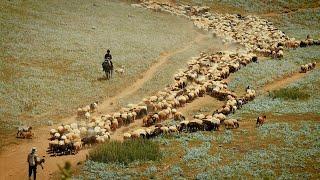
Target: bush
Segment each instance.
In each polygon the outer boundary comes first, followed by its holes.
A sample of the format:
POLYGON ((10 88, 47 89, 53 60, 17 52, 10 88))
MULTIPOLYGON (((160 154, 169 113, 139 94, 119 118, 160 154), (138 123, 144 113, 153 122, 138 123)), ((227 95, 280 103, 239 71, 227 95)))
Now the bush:
POLYGON ((157 160, 161 157, 159 147, 156 143, 151 141, 145 140, 133 140, 135 141, 115 142, 111 142, 100 145, 95 148, 89 152, 89 159, 98 162, 108 163, 109 162, 117 162, 127 164, 131 162, 139 160, 140 161, 157 160))
POLYGON ((309 98, 310 96, 309 94, 304 92, 300 90, 300 88, 293 87, 291 88, 285 88, 278 90, 276 90, 270 93, 269 96, 273 98, 279 98, 289 100, 287 99, 298 100, 304 100, 309 98))

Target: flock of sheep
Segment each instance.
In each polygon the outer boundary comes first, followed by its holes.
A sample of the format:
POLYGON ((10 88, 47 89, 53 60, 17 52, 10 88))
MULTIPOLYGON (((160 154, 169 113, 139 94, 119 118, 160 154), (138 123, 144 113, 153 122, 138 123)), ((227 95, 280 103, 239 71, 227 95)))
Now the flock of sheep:
POLYGON ((206 31, 209 31, 218 36, 223 38, 226 41, 232 41, 237 42, 245 46, 248 51, 253 52, 259 55, 276 57, 282 57, 284 47, 292 48, 303 47, 314 45, 320 45, 320 40, 313 40, 309 35, 306 40, 299 41, 294 38, 290 38, 283 32, 277 29, 271 22, 256 16, 249 15, 247 16, 242 16, 239 14, 222 14, 209 12, 210 8, 208 7, 181 5, 175 5, 145 0, 141 3, 132 5, 135 7, 142 7, 156 11, 160 11, 167 12, 171 14, 181 16, 191 20, 195 26, 206 31))
POLYGON ((145 127, 124 134, 123 139, 133 139, 141 137, 154 137, 163 133, 173 133, 185 131, 187 132, 201 130, 219 130, 220 125, 224 124, 226 128, 239 128, 239 122, 234 119, 227 119, 227 115, 242 107, 242 105, 254 99, 256 95, 255 91, 248 87, 244 96, 240 97, 235 93, 229 90, 227 84, 224 80, 231 74, 250 63, 257 61, 257 55, 271 56, 277 58, 283 57, 283 47, 304 47, 308 45, 319 44, 320 40, 313 40, 309 38, 305 41, 297 41, 293 38, 289 38, 282 32, 273 26, 272 23, 254 16, 226 15, 208 12, 209 8, 205 7, 189 6, 182 5, 174 6, 146 1, 139 4, 135 4, 136 7, 143 7, 155 10, 164 11, 191 19, 197 27, 210 31, 224 39, 237 42, 244 45, 247 51, 243 53, 227 52, 219 52, 212 54, 201 53, 199 57, 194 58, 188 62, 188 67, 174 75, 174 83, 155 95, 144 99, 140 103, 134 104, 129 104, 118 112, 111 114, 106 114, 98 117, 94 115, 99 105, 96 103, 78 109, 78 117, 84 120, 80 123, 73 123, 69 125, 62 125, 57 128, 50 131, 51 136, 49 144, 50 151, 55 154, 62 154, 76 152, 80 150, 84 145, 90 145, 96 143, 102 143, 109 139, 113 131, 138 119, 142 119, 145 127), (209 95, 225 101, 225 105, 211 115, 205 115, 201 114, 197 115, 191 120, 187 120, 177 109, 184 106, 197 98, 209 95), (159 123, 170 118, 181 121, 177 126, 163 126, 159 123))
POLYGON ((308 71, 313 70, 316 66, 316 62, 312 62, 314 63, 310 63, 303 65, 301 65, 300 70, 301 73, 306 73, 308 71))
POLYGON ((75 123, 68 125, 64 125, 50 131, 51 137, 49 144, 50 149, 54 154, 74 151, 76 152, 81 149, 83 145, 97 143, 102 143, 109 139, 111 133, 122 126, 133 122, 137 119, 143 119, 144 126, 152 126, 161 122, 169 118, 173 118, 181 121, 180 125, 175 127, 153 127, 144 130, 140 129, 133 132, 124 134, 124 138, 132 137, 133 138, 146 136, 153 137, 162 133, 184 131, 209 130, 218 130, 221 123, 223 122, 227 128, 235 128, 240 126, 236 120, 228 120, 225 116, 233 112, 247 102, 251 100, 255 97, 255 91, 248 87, 245 97, 239 97, 227 88, 227 84, 224 80, 231 74, 258 58, 253 54, 244 54, 225 52, 218 52, 210 55, 203 53, 188 62, 188 67, 174 75, 175 82, 155 95, 144 99, 139 104, 128 104, 126 108, 123 108, 118 112, 111 114, 105 114, 99 117, 92 116, 99 106, 95 103, 78 109, 78 117, 86 120, 81 123, 75 123), (182 107, 196 99, 196 98, 210 95, 226 101, 225 105, 219 109, 212 115, 199 115, 190 121, 186 120, 182 114, 176 109, 182 107))

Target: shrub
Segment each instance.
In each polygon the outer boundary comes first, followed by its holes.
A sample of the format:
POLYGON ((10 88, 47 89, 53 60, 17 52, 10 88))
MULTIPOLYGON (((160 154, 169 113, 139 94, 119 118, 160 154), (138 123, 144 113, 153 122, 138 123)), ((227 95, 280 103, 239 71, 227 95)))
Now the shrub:
POLYGON ((309 98, 310 96, 309 94, 302 91, 301 90, 301 89, 296 87, 293 87, 289 88, 284 88, 277 90, 274 91, 269 94, 272 98, 279 98, 289 100, 287 99, 298 100, 304 100, 309 98))
POLYGON ((111 142, 100 145, 95 148, 89 152, 89 159, 97 162, 101 162, 105 163, 110 162, 117 162, 127 164, 131 162, 139 160, 140 161, 157 160, 161 157, 159 147, 156 143, 151 141, 145 140, 133 140, 135 141, 115 142, 111 142))

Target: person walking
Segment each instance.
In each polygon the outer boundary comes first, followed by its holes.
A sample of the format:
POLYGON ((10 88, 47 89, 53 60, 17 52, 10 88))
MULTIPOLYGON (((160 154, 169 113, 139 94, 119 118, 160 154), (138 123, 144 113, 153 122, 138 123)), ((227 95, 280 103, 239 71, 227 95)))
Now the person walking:
POLYGON ((29 167, 29 179, 31 179, 31 176, 33 172, 33 176, 34 178, 32 179, 36 180, 36 176, 37 164, 37 159, 38 157, 36 153, 37 150, 36 147, 32 147, 31 151, 32 152, 28 154, 27 160, 29 167))

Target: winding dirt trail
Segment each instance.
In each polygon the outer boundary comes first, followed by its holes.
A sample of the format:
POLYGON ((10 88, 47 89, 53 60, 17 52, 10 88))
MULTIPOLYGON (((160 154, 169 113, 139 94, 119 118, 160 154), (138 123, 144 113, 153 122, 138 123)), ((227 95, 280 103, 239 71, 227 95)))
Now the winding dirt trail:
MULTIPOLYGON (((34 130, 36 137, 31 140, 21 140, 19 144, 4 148, 3 152, 0 155, 0 180, 28 179, 27 176, 28 171, 27 166, 26 158, 32 147, 34 146, 38 148, 38 156, 46 155, 46 162, 44 166, 44 169, 38 168, 37 178, 42 180, 51 178, 54 173, 58 171, 58 164, 62 166, 65 161, 70 161, 73 166, 76 166, 81 161, 85 160, 88 150, 82 150, 77 155, 73 155, 57 157, 47 157, 46 152, 48 145, 48 132, 52 127, 44 126, 46 127, 41 127, 34 130)), ((192 47, 193 43, 199 43, 209 36, 199 33, 193 41, 191 41, 185 46, 171 52, 165 52, 161 54, 156 63, 151 66, 146 72, 142 74, 143 78, 136 81, 125 89, 112 98, 106 98, 106 100, 99 105, 99 113, 109 113, 114 111, 113 107, 109 105, 120 99, 135 93, 144 83, 151 79, 160 67, 165 64, 170 57, 174 55, 185 51, 192 47)), ((142 120, 138 120, 127 126, 119 128, 112 135, 112 140, 122 140, 122 134, 132 128, 142 126, 142 120)), ((76 121, 76 116, 73 116, 60 120, 64 123, 68 123, 76 121)))
MULTIPOLYGON (((266 92, 274 90, 279 89, 286 86, 287 85, 292 83, 308 75, 309 71, 306 73, 295 72, 291 74, 285 75, 267 84, 263 87, 263 91, 267 91, 266 92)), ((311 71, 313 71, 317 69, 319 67, 316 67, 316 68, 311 71)))

